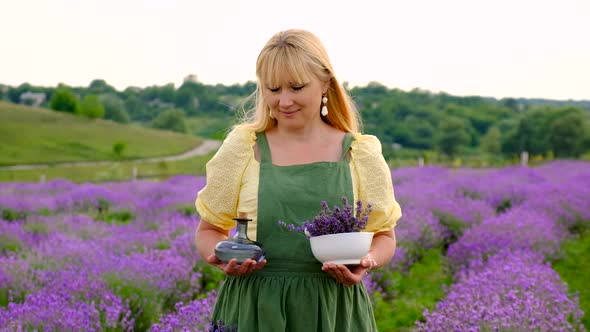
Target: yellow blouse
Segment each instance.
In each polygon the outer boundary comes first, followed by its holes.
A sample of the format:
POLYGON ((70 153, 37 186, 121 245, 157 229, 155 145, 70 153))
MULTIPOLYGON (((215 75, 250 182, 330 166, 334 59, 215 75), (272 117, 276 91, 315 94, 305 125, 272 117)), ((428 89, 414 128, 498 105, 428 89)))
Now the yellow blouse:
MULTIPOLYGON (((252 220, 248 227, 248 235, 252 240, 256 240, 256 231, 259 170, 260 163, 255 159, 253 146, 255 145, 256 135, 254 131, 241 127, 237 127, 232 130, 215 155, 206 165, 207 180, 206 185, 198 194, 195 205, 198 212, 202 219, 214 225, 227 230, 235 227, 235 222, 231 219, 237 216, 238 211, 246 213, 252 220)), ((354 202, 360 200, 364 203, 371 203, 373 208, 365 231, 378 232, 390 230, 394 227, 401 216, 401 208, 395 200, 390 170, 382 155, 381 143, 375 136, 356 133, 350 149, 351 158, 349 162, 353 186, 354 202)))

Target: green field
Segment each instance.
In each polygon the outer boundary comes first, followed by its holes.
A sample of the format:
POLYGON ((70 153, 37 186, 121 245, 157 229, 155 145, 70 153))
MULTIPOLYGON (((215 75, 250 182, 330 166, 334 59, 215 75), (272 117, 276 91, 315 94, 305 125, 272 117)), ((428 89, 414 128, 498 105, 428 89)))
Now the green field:
POLYGON ((64 179, 75 182, 93 182, 126 181, 133 179, 152 179, 158 180, 181 174, 190 175, 204 175, 206 162, 213 157, 214 151, 212 153, 205 155, 177 161, 144 162, 134 161, 126 161, 116 162, 106 165, 101 164, 89 166, 51 166, 47 168, 39 169, 15 170, 0 170, 0 182, 38 182, 46 180, 59 179, 64 179))
POLYGON ((124 125, 105 120, 91 119, 50 110, 0 102, 0 165, 33 164, 49 164, 72 161, 113 160, 123 160, 179 154, 195 147, 201 142, 201 138, 191 135, 185 135, 168 131, 157 130, 133 125, 124 125), (125 147, 121 156, 114 153, 113 145, 118 142, 124 143, 125 147))

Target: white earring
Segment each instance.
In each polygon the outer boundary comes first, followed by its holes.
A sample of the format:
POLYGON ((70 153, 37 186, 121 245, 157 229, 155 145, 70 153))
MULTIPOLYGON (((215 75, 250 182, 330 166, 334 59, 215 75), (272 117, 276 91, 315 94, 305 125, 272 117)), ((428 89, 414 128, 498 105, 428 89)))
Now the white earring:
POLYGON ((328 103, 328 99, 325 95, 322 97, 322 101, 323 105, 321 109, 321 115, 325 117, 326 116, 328 115, 328 109, 326 105, 327 101, 328 103))
POLYGON ((274 117, 271 110, 269 110, 269 117, 272 119, 274 119, 274 117))

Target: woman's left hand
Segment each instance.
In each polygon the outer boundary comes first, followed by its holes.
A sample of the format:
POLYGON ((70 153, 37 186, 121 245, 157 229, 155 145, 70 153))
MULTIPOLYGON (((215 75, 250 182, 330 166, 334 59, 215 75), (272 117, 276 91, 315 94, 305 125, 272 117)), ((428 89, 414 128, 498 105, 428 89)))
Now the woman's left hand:
POLYGON ((337 265, 332 263, 324 264, 321 269, 329 274, 340 283, 346 286, 351 286, 359 283, 366 274, 368 270, 372 267, 373 263, 370 258, 365 257, 361 261, 359 265, 351 266, 341 265, 337 265))

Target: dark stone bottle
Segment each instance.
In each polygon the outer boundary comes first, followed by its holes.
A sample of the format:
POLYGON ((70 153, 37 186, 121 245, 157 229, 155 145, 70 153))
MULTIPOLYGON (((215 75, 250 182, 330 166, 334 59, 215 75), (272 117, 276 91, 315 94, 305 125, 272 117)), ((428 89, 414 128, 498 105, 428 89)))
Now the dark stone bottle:
POLYGON ((240 214, 239 218, 232 218, 237 221, 237 231, 234 237, 220 242, 215 246, 215 254, 218 259, 226 263, 230 261, 233 258, 237 258, 239 265, 248 259, 252 259, 258 262, 262 261, 265 256, 265 252, 261 244, 255 241, 250 240, 247 235, 247 230, 248 222, 253 219, 247 219, 245 215, 240 214))

